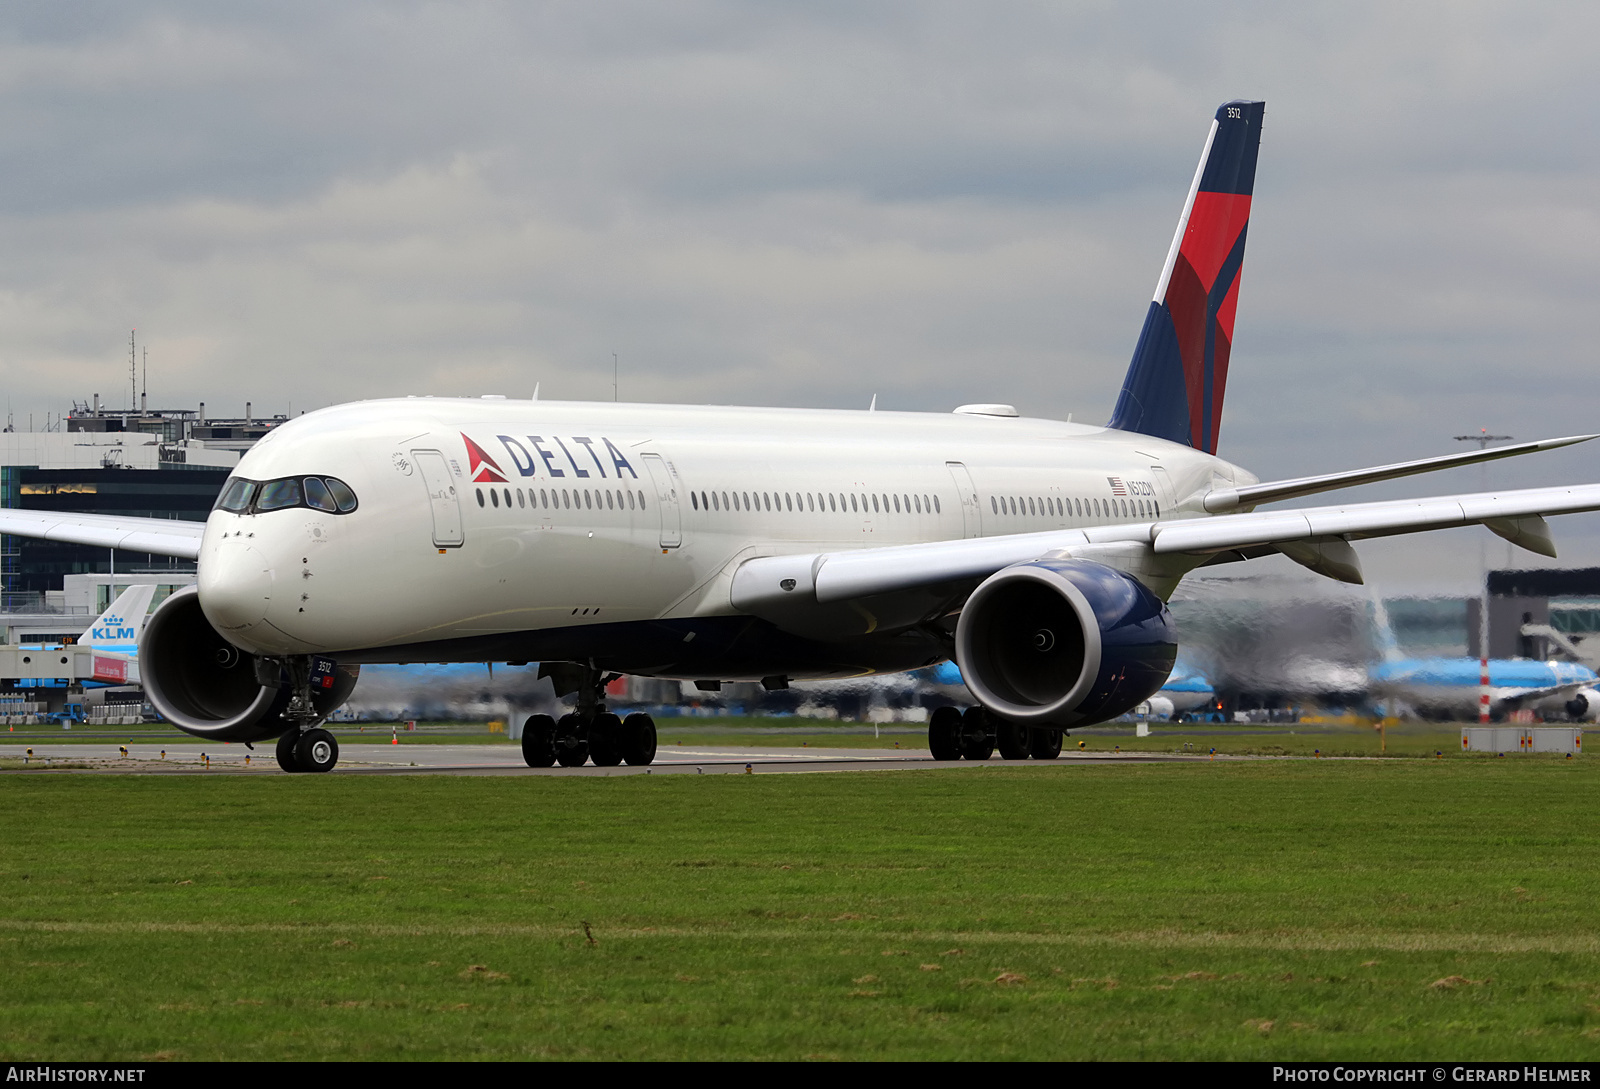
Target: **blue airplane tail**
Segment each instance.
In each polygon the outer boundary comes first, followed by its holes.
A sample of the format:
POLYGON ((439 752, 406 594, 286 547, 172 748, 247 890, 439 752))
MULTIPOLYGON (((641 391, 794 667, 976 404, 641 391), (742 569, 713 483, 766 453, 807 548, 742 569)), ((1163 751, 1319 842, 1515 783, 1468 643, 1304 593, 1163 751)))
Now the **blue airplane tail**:
POLYGON ((157 587, 152 584, 136 584, 128 586, 83 633, 79 640, 79 644, 130 655, 136 655, 139 640, 157 587))
POLYGON ((1236 100, 1219 107, 1109 426, 1178 442, 1209 453, 1216 453, 1265 102, 1236 100))

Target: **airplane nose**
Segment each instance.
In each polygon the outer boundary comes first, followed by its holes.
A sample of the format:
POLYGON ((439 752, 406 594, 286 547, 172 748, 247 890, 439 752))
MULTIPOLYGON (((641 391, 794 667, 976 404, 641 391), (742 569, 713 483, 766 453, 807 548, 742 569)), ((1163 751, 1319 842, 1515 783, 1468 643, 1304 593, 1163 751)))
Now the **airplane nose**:
POLYGON ((264 621, 271 597, 273 580, 271 568, 263 555, 251 546, 218 550, 202 568, 199 587, 202 610, 209 621, 221 633, 244 633, 264 621))

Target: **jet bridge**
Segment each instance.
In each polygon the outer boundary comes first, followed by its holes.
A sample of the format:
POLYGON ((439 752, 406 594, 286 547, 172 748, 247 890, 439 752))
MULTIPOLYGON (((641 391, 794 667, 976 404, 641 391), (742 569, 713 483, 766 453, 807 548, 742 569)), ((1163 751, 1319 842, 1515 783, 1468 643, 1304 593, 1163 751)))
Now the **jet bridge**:
POLYGON ((46 705, 52 711, 59 711, 69 702, 80 702, 85 684, 101 686, 128 686, 141 684, 137 660, 129 656, 98 650, 91 646, 69 645, 54 648, 0 647, 0 690, 23 693, 32 698, 29 702, 46 705))

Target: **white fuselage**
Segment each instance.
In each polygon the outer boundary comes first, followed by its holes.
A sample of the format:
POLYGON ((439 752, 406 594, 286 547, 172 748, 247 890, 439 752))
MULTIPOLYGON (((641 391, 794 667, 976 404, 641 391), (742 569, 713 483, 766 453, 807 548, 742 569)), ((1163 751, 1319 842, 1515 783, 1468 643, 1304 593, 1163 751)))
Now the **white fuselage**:
POLYGON ((253 654, 352 654, 365 661, 482 660, 507 657, 503 640, 487 655, 485 638, 643 622, 734 616, 728 585, 736 566, 753 557, 1001 535, 1195 516, 1192 498, 1218 483, 1251 483, 1255 478, 1212 456, 1141 434, 1039 419, 977 415, 419 398, 359 403, 322 410, 283 424, 244 456, 234 475, 258 482, 317 473, 347 482, 360 504, 348 514, 299 507, 255 513, 212 512, 199 556, 199 588, 205 614, 228 640, 253 654))

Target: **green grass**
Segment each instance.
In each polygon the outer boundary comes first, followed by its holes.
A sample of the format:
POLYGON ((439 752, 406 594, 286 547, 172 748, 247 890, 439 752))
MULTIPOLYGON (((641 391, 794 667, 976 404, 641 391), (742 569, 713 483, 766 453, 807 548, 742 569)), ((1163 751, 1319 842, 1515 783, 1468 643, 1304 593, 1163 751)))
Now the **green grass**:
POLYGON ((0 774, 0 1056, 10 1059, 265 1058, 1600 1058, 1600 935, 1595 931, 1597 820, 1591 799, 1600 775, 1588 761, 1478 760, 1452 759, 1013 767, 842 775, 501 778, 312 776, 241 778, 0 774))
POLYGON ((1449 757, 1460 749, 1460 726, 1408 721, 1380 732, 1370 727, 1297 724, 1247 725, 1188 724, 1184 725, 1152 724, 1152 737, 1135 738, 1130 731, 1119 734, 1079 732, 1070 736, 1063 747, 1094 752, 1122 751, 1205 754, 1214 748, 1217 754, 1322 757, 1433 757, 1436 752, 1449 757))

